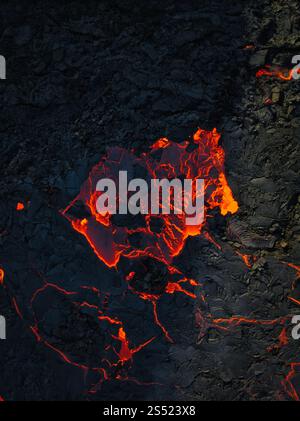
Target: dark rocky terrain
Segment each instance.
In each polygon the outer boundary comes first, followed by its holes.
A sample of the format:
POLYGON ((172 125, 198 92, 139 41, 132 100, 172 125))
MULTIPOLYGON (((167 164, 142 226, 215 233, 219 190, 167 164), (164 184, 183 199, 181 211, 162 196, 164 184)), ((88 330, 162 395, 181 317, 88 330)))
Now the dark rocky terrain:
MULTIPOLYGON (((7 58, 7 79, 0 81, 1 103, 0 264, 5 273, 4 284, 0 288, 0 313, 7 318, 7 341, 0 341, 0 394, 6 400, 159 399, 206 400, 289 400, 300 396, 300 367, 291 378, 291 383, 284 381, 294 363, 300 362, 299 342, 291 338, 291 315, 299 313, 300 290, 296 283, 297 271, 283 262, 299 265, 300 198, 299 193, 300 81, 254 76, 267 64, 290 70, 292 57, 300 52, 300 6, 296 0, 227 1, 223 0, 173 1, 33 1, 21 2, 13 0, 0 7, 0 53, 7 58), (118 272, 110 269, 98 260, 83 237, 74 231, 60 212, 74 197, 94 164, 99 161, 107 146, 118 145, 142 153, 160 136, 182 142, 199 128, 210 130, 215 127, 222 134, 221 141, 226 153, 226 176, 241 209, 233 216, 210 218, 209 227, 221 250, 202 236, 189 239, 176 263, 188 276, 200 281, 195 300, 181 293, 164 296, 159 303, 159 317, 175 340, 169 343, 153 320, 151 303, 142 301, 128 290, 123 278, 127 261, 122 261, 118 272), (79 290, 81 285, 96 286, 110 295, 100 297, 102 308, 107 306, 110 315, 118 314, 124 323, 131 343, 137 346, 155 335, 159 338, 134 355, 132 367, 109 367, 110 379, 95 387, 101 373, 73 365, 70 361, 86 366, 99 367, 107 356, 103 350, 111 331, 101 331, 87 309, 71 305, 70 296, 50 287, 32 303, 32 293, 48 283, 56 283, 66 291, 79 290), (35 317, 41 320, 42 341, 34 330, 35 317), (66 353, 68 362, 44 341, 66 353), (25 203, 24 211, 16 211, 17 202, 25 203), (238 253, 249 256, 246 264, 238 253)), ((148 261, 151 285, 157 287, 164 278, 164 272, 148 261)), ((81 299, 99 304, 95 296, 85 295, 81 299)))

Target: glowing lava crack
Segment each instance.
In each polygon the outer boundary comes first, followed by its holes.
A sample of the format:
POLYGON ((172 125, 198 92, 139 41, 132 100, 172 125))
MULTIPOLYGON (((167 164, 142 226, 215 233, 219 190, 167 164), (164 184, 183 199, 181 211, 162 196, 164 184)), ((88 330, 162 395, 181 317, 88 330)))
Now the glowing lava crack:
MULTIPOLYGON (((133 271, 130 264, 124 281, 130 293, 151 305, 153 314, 153 322, 161 331, 167 341, 174 342, 168 330, 160 320, 158 304, 163 295, 181 294, 190 299, 197 298, 194 289, 199 283, 183 274, 173 264, 174 257, 180 254, 188 237, 202 234, 219 247, 207 231, 206 220, 212 210, 218 209, 222 215, 235 212, 239 209, 226 179, 224 169, 225 153, 219 143, 220 135, 217 130, 207 131, 199 129, 190 140, 179 143, 172 142, 165 138, 160 139, 151 146, 148 152, 136 157, 133 152, 117 147, 109 148, 106 155, 94 166, 76 198, 62 211, 62 215, 68 219, 74 229, 85 237, 95 254, 107 267, 116 269, 121 257, 138 263, 133 271), (142 173, 146 179, 162 179, 181 178, 194 180, 204 179, 204 221, 198 226, 187 225, 185 213, 177 214, 139 215, 139 225, 134 217, 124 223, 111 214, 101 215, 96 212, 96 202, 99 195, 95 188, 98 180, 105 177, 116 180, 121 170, 126 170, 133 177, 142 173), (140 275, 139 269, 146 261, 146 271, 149 271, 151 261, 154 269, 164 267, 164 274, 158 288, 150 291, 137 288, 140 275)), ((28 326, 38 341, 60 356, 64 362, 83 370, 85 374, 94 372, 99 377, 90 389, 89 393, 96 393, 103 382, 110 379, 131 381, 137 384, 150 385, 155 383, 142 383, 134 377, 128 377, 127 372, 136 354, 155 341, 156 337, 152 335, 137 343, 129 338, 126 324, 107 310, 110 294, 97 286, 83 285, 77 290, 69 290, 56 282, 51 282, 38 272, 38 277, 42 279, 42 285, 33 292, 30 302, 31 320, 28 326), (82 353, 67 345, 73 320, 81 322, 86 313, 95 322, 92 331, 95 335, 96 345, 92 339, 88 342, 99 349, 101 355, 89 357, 83 362, 82 353), (61 321, 68 317, 69 324, 67 330, 62 322, 59 337, 48 334, 49 328, 43 324, 46 311, 51 321, 51 311, 62 311, 61 321)), ((24 312, 14 296, 12 303, 18 315, 25 322, 24 312)), ((4 271, 0 271, 0 283, 3 283, 4 271)), ((75 339, 78 330, 75 322, 74 333, 75 339)), ((222 324, 223 320, 214 322, 222 324)))
POLYGON ((205 217, 213 208, 219 208, 222 215, 238 211, 238 204, 234 199, 224 173, 224 164, 225 156, 224 151, 219 144, 220 135, 216 129, 210 132, 199 129, 193 136, 193 140, 180 143, 172 142, 165 138, 157 140, 151 147, 149 152, 137 157, 130 151, 117 147, 108 149, 107 155, 93 168, 87 180, 83 185, 79 194, 63 212, 64 216, 68 218, 75 230, 84 235, 95 253, 108 267, 115 267, 118 263, 121 256, 133 259, 146 256, 162 261, 167 265, 171 264, 173 258, 181 252, 188 237, 200 234, 205 224, 205 218, 201 225, 195 226, 186 225, 186 213, 178 214, 142 215, 143 225, 136 227, 121 226, 114 222, 113 216, 108 214, 104 215, 97 213, 96 203, 101 193, 96 191, 97 182, 101 179, 108 178, 117 182, 119 171, 126 171, 132 174, 136 171, 140 171, 147 177, 153 179, 166 179, 181 178, 194 180, 199 179, 204 179, 205 217), (79 205, 84 206, 89 215, 82 218, 75 217, 72 211, 79 205), (152 229, 152 225, 158 217, 161 223, 161 228, 158 232, 152 229), (138 233, 140 241, 138 245, 132 240, 138 233))
MULTIPOLYGON (((130 271, 125 278, 129 290, 141 299, 150 303, 153 309, 153 320, 169 342, 174 342, 167 329, 159 320, 158 302, 163 294, 181 293, 195 300, 194 287, 198 285, 197 281, 188 278, 172 265, 173 258, 181 252, 188 237, 201 234, 211 210, 218 208, 221 214, 234 213, 238 210, 238 205, 234 198, 226 179, 224 170, 225 152, 219 144, 220 136, 216 129, 209 131, 199 129, 190 140, 178 144, 165 138, 159 139, 149 148, 149 152, 136 157, 133 152, 119 147, 109 148, 106 155, 93 168, 78 195, 62 212, 74 229, 85 237, 97 257, 110 268, 117 268, 121 256, 135 261, 152 260, 165 267, 167 279, 159 292, 148 292, 137 289, 135 282, 141 274, 130 271), (142 172, 145 178, 160 179, 182 178, 194 180, 204 179, 204 221, 198 226, 186 225, 186 214, 177 214, 141 215, 141 222, 140 226, 119 223, 115 220, 114 215, 97 213, 96 202, 101 193, 96 191, 96 184, 100 178, 109 178, 117 182, 119 171, 126 171, 134 177, 136 172, 142 172), (152 228, 158 221, 160 225, 159 230, 152 228), (79 208, 85 216, 77 217, 79 208), (133 239, 136 235, 140 236, 138 244, 133 239)), ((107 322, 118 327, 118 334, 112 334, 112 338, 120 342, 119 351, 113 346, 109 346, 118 357, 118 361, 114 363, 107 358, 103 359, 108 367, 116 367, 132 360, 135 353, 141 350, 156 338, 151 338, 139 346, 131 348, 122 322, 103 314, 101 310, 85 301, 78 305, 94 309, 98 314, 98 320, 107 322)), ((46 282, 44 287, 36 292, 34 298, 47 287, 58 288, 46 282)), ((69 359, 48 343, 45 343, 60 354, 64 360, 70 363, 69 359)), ((203 235, 209 240, 217 244, 206 230, 203 235)), ((106 369, 102 369, 103 379, 107 380, 109 376, 106 369)), ((31 329, 38 335, 37 325, 31 329)), ((72 292, 60 291, 67 295, 72 295, 72 292)), ((118 373, 114 378, 121 379, 118 373)))
MULTIPOLYGON (((207 230, 207 218, 212 217, 211 211, 217 209, 223 215, 237 213, 238 207, 226 179, 224 169, 225 153, 219 144, 220 136, 216 130, 206 131, 199 129, 190 140, 177 144, 165 138, 158 139, 147 151, 137 158, 133 152, 118 147, 110 148, 98 164, 93 167, 78 196, 60 213, 69 220, 74 230, 84 236, 95 254, 108 268, 117 269, 122 256, 125 266, 124 285, 128 293, 149 304, 152 309, 153 322, 167 341, 174 342, 167 328, 160 319, 158 305, 162 297, 180 294, 190 299, 196 299, 195 287, 200 286, 199 282, 184 275, 173 263, 174 257, 180 254, 189 236, 202 235, 221 251, 220 246, 207 230), (132 177, 142 174, 147 179, 204 179, 204 221, 198 226, 186 225, 185 214, 151 214, 132 216, 123 221, 110 214, 102 215, 96 212, 96 202, 100 193, 96 191, 96 182, 103 177, 117 180, 119 171, 127 170, 132 177), (149 273, 151 278, 148 288, 143 288, 143 283, 149 273)), ((56 353, 66 363, 83 370, 85 378, 88 373, 94 373, 88 393, 96 393, 104 381, 113 379, 119 381, 131 381, 138 385, 148 386, 160 383, 143 382, 127 374, 136 354, 156 341, 157 337, 151 333, 137 343, 128 337, 128 326, 117 316, 108 311, 111 297, 109 291, 103 291, 99 286, 82 285, 76 290, 69 290, 57 282, 49 282, 37 269, 33 270, 42 281, 42 285, 33 292, 29 304, 31 315, 28 325, 37 341, 56 353), (76 351, 76 347, 68 346, 68 338, 73 335, 76 341, 79 323, 84 323, 84 316, 88 317, 88 324, 93 326, 88 333, 95 335, 87 341, 94 346, 93 351, 76 351), (48 334, 48 327, 44 325, 45 313, 51 321, 51 308, 62 313, 62 323, 59 327, 61 336, 48 334), (68 319, 68 325, 66 330, 64 319, 68 319)), ((279 343, 268 348, 270 352, 287 345, 288 341, 286 326, 287 317, 270 320, 260 320, 239 316, 217 318, 197 307, 194 320, 198 329, 200 343, 210 327, 224 331, 230 330, 242 325, 281 326, 281 332, 278 339, 279 343)), ((290 397, 298 400, 299 396, 292 382, 300 363, 294 361, 290 366, 290 371, 282 383, 290 397)), ((237 252, 250 270, 257 257, 237 252)), ((12 303, 19 317, 26 323, 24 309, 19 307, 16 297, 12 297, 12 303)), ((0 283, 5 288, 4 269, 0 268, 0 283)), ((199 291, 199 306, 206 304, 204 295, 199 291)), ((299 267, 288 263, 296 272, 299 279, 299 267)), ((288 297, 293 303, 300 303, 296 297, 288 297)), ((77 342, 83 343, 81 335, 77 342)))
MULTIPOLYGON (((97 257, 109 267, 116 267, 121 256, 133 260, 148 258, 155 260, 166 266, 169 280, 165 285, 163 290, 158 293, 139 291, 133 286, 135 278, 140 276, 133 271, 126 276, 129 289, 143 300, 150 302, 153 308, 153 315, 154 321, 169 342, 173 341, 166 327, 160 322, 158 312, 158 301, 163 293, 170 294, 177 292, 182 293, 192 298, 197 298, 192 290, 198 283, 194 280, 186 278, 177 268, 172 266, 172 261, 182 250, 188 237, 201 234, 206 224, 206 219, 212 209, 219 208, 221 214, 234 213, 238 210, 238 205, 233 196, 226 179, 224 170, 225 154, 223 148, 219 145, 220 135, 216 129, 209 131, 198 129, 192 139, 179 143, 172 142, 166 138, 159 139, 150 147, 148 152, 136 157, 133 152, 119 147, 108 148, 107 153, 91 171, 79 194, 66 208, 62 213, 70 222, 73 228, 85 237, 97 257), (175 179, 204 180, 204 221, 199 225, 186 225, 186 213, 177 214, 173 213, 175 200, 170 204, 171 214, 153 214, 139 215, 141 220, 140 225, 129 226, 115 222, 115 215, 106 214, 102 215, 97 212, 96 203, 101 193, 95 190, 98 180, 108 178, 117 182, 120 171, 126 171, 134 177, 136 173, 142 173, 146 179, 175 179), (85 216, 81 218, 75 216, 79 207, 84 208, 85 216), (157 222, 161 223, 158 230, 153 228, 157 222), (136 243, 136 235, 140 241, 136 243)), ((214 243, 211 236, 206 232, 205 237, 214 243)), ((136 219, 131 215, 131 221, 136 219)))

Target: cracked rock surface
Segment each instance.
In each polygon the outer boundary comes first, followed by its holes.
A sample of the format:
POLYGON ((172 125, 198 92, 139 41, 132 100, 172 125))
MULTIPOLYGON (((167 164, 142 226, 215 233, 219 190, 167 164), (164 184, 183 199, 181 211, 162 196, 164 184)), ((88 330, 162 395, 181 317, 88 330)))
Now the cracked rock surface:
MULTIPOLYGON (((300 292, 296 282, 297 272, 282 261, 300 265, 300 198, 299 193, 300 81, 284 81, 274 77, 255 78, 256 71, 268 64, 290 69, 292 56, 300 53, 300 7, 296 0, 231 1, 213 0, 193 1, 91 1, 83 2, 33 1, 21 2, 13 0, 0 7, 0 52, 7 60, 7 80, 1 80, 0 150, 1 162, 0 193, 0 265, 5 271, 4 286, 0 286, 0 313, 7 319, 7 341, 0 341, 0 394, 6 400, 102 400, 157 399, 204 400, 288 400, 295 396, 281 384, 289 372, 291 362, 300 362, 299 343, 291 338, 291 316, 299 313, 300 292), (209 130, 215 127, 222 134, 221 141, 226 153, 226 176, 241 209, 234 217, 217 215, 209 221, 210 232, 221 249, 202 236, 189 239, 182 254, 176 258, 176 264, 191 277, 200 281, 195 300, 183 294, 171 294, 159 302, 159 316, 172 334, 175 343, 169 343, 154 323, 150 304, 130 293, 123 278, 124 261, 117 273, 98 260, 82 236, 74 231, 60 213, 77 193, 92 167, 102 157, 106 147, 116 145, 142 153, 158 138, 167 137, 174 141, 183 141, 194 133, 198 127, 209 130), (33 330, 32 294, 45 283, 59 282, 64 290, 71 291, 92 283, 109 292, 109 297, 101 296, 101 304, 113 314, 119 310, 135 347, 154 336, 160 337, 135 355, 129 377, 105 382, 92 393, 88 393, 98 380, 92 371, 86 377, 81 369, 64 361, 58 353, 43 345, 33 330), (16 211, 17 202, 25 203, 24 211, 16 211), (280 339, 283 329, 288 340, 280 339)), ((50 288, 34 302, 34 313, 42 322, 43 336, 72 359, 94 367, 107 356, 104 344, 111 340, 110 331, 99 332, 87 309, 72 306, 68 297, 54 288, 50 288)), ((164 281, 165 272, 148 264, 153 277, 145 277, 141 288, 155 292, 164 281)), ((97 297, 85 289, 83 299, 98 305, 97 297)), ((300 375, 296 373, 291 382, 300 394, 300 375)))

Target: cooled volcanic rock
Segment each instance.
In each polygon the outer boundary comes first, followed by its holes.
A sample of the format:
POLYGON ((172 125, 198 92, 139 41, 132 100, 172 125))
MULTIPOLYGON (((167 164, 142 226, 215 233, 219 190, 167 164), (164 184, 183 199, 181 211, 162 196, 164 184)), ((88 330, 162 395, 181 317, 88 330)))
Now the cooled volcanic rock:
POLYGON ((273 249, 275 242, 275 237, 270 235, 266 237, 267 236, 261 236, 250 230, 246 223, 234 219, 229 221, 227 229, 227 235, 230 240, 239 242, 241 244, 245 247, 251 249, 273 249))
MULTIPOLYGON (((0 17, 2 24, 1 53, 8 59, 7 78, 0 86, 1 95, 0 260, 1 271, 0 314, 7 316, 8 340, 1 342, 1 367, 0 400, 112 399, 249 400, 299 399, 299 343, 291 339, 290 315, 298 314, 300 245, 299 238, 299 82, 287 80, 291 66, 291 57, 299 51, 299 2, 270 0, 239 2, 216 0, 197 2, 94 1, 74 4, 12 0, 1 6, 0 17), (146 151, 155 139, 166 137, 177 143, 189 138, 200 126, 209 131, 215 126, 222 135, 222 147, 226 153, 225 168, 226 177, 240 208, 236 228, 241 238, 228 243, 224 220, 214 214, 209 223, 211 237, 190 237, 182 251, 174 260, 179 269, 197 282, 196 286, 165 273, 160 264, 145 262, 146 271, 120 261, 119 272, 108 269, 87 245, 86 240, 72 229, 60 212, 79 191, 90 170, 104 154, 107 147, 117 146, 127 150, 134 148, 137 156, 146 151), (141 274, 123 282, 129 271, 141 274), (169 283, 169 293, 154 299, 169 283), (42 320, 37 329, 32 308, 42 320), (69 295, 46 283, 52 283, 75 295, 69 295), (173 343, 168 340, 162 328, 167 326, 173 343), (150 294, 153 301, 141 299, 140 293, 150 294), (244 250, 242 240, 256 248, 244 250), (31 303, 33 292, 45 287, 31 303), (25 203, 24 210, 17 211, 17 202, 25 203), (96 284, 101 285, 101 293, 93 288, 96 284), (154 320, 155 305, 158 323, 154 320), (122 324, 115 318, 122 315, 122 324)), ((84 219, 90 215, 84 206, 72 206, 73 218, 84 219)), ((162 228, 155 219, 150 230, 159 234, 162 228)), ((122 228, 129 222, 116 217, 113 223, 122 228)))

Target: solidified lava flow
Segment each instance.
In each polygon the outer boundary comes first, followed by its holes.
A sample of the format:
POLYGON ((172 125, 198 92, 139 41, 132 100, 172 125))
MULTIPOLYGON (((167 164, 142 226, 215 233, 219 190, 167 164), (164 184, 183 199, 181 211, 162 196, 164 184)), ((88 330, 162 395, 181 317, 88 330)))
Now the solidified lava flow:
MULTIPOLYGON (((61 213, 67 218, 75 231, 83 235, 97 257, 111 270, 117 270, 121 257, 135 263, 132 271, 132 265, 128 265, 128 270, 124 277, 124 285, 131 294, 148 303, 152 312, 152 321, 165 340, 172 343, 174 340, 167 326, 161 321, 159 307, 161 298, 165 295, 181 294, 192 300, 196 299, 195 287, 201 285, 197 280, 191 279, 182 273, 173 263, 174 258, 181 253, 189 236, 202 235, 222 251, 221 247, 207 230, 207 218, 212 217, 212 210, 218 210, 224 217, 227 213, 234 214, 239 208, 226 179, 224 169, 225 153, 219 144, 220 136, 216 130, 206 131, 199 129, 190 140, 177 144, 165 138, 158 139, 150 148, 148 152, 136 157, 134 152, 117 147, 108 149, 107 154, 92 169, 79 194, 61 213), (204 219, 199 225, 191 226, 186 223, 186 214, 149 214, 126 217, 125 222, 119 216, 97 213, 96 202, 101 193, 96 191, 96 185, 99 179, 108 178, 117 181, 119 172, 126 170, 131 178, 142 177, 146 179, 204 179, 204 219), (145 290, 141 285, 149 273, 155 285, 145 290)), ((65 363, 82 370, 85 377, 89 373, 95 374, 88 391, 89 394, 96 394, 104 382, 109 380, 130 381, 138 385, 150 386, 156 383, 150 381, 144 382, 128 375, 136 354, 142 351, 157 340, 157 336, 149 334, 142 341, 131 337, 126 323, 116 314, 112 314, 108 309, 110 302, 110 292, 101 290, 101 285, 82 285, 76 289, 69 290, 58 282, 50 282, 39 274, 43 284, 34 290, 30 299, 31 320, 28 326, 37 341, 59 356, 65 363), (74 349, 67 346, 69 334, 75 336, 78 329, 77 322, 82 323, 82 314, 86 314, 94 323, 92 330, 96 335, 87 342, 94 344, 98 354, 92 358, 93 352, 86 351, 86 358, 74 349), (60 337, 53 337, 44 326, 44 313, 55 299, 56 318, 59 311, 70 320, 76 319, 73 333, 71 324, 66 333, 62 332, 60 337)), ((287 316, 271 320, 259 320, 244 316, 234 316, 226 318, 216 318, 211 314, 197 308, 195 316, 200 342, 210 327, 224 331, 228 331, 242 325, 281 326, 277 344, 270 347, 269 351, 279 349, 288 343, 286 327, 287 316)), ((300 363, 290 363, 290 371, 282 383, 289 396, 294 399, 300 399, 292 383, 300 363)), ((237 252, 248 268, 252 267, 257 257, 237 252)), ((20 318, 25 322, 25 318, 16 298, 12 297, 12 304, 20 318)), ((0 267, 0 284, 4 283, 4 270, 0 267)), ((286 264, 296 270, 299 278, 299 267, 290 263, 286 264)), ((199 300, 205 304, 205 297, 201 292, 199 300)), ((300 304, 295 297, 288 298, 297 304, 300 304)), ((171 210, 175 210, 172 202, 171 210)))
MULTIPOLYGON (((210 211, 218 208, 222 216, 238 211, 238 205, 233 196, 225 176, 224 168, 225 152, 219 144, 220 136, 216 129, 209 131, 199 129, 190 140, 179 143, 172 142, 165 138, 161 138, 150 147, 148 152, 136 157, 133 152, 117 147, 108 149, 107 153, 91 171, 79 194, 62 212, 74 229, 85 237, 98 258, 109 268, 116 269, 121 256, 135 262, 134 270, 129 270, 124 277, 124 285, 131 294, 149 304, 152 311, 152 322, 168 342, 174 342, 167 328, 160 319, 159 310, 159 301, 163 295, 181 294, 189 299, 196 299, 194 288, 199 285, 198 281, 189 278, 173 265, 173 258, 181 253, 188 237, 201 234, 204 228, 203 236, 220 248, 211 235, 207 232, 206 221, 210 211), (148 214, 126 217, 125 224, 119 216, 97 213, 96 202, 100 194, 96 189, 97 182, 102 178, 116 180, 121 170, 126 170, 131 178, 141 177, 148 181, 152 179, 176 179, 204 180, 204 190, 200 192, 204 197, 204 219, 197 225, 187 225, 186 213, 174 213, 175 197, 175 189, 170 200, 170 214, 148 214), (139 282, 148 273, 160 280, 149 291, 139 287, 139 282)), ((143 382, 134 377, 129 377, 128 372, 136 354, 156 341, 158 336, 147 334, 143 341, 129 337, 127 326, 118 316, 109 311, 110 292, 101 290, 101 286, 82 285, 78 288, 70 290, 64 286, 62 281, 49 281, 36 269, 32 269, 42 282, 33 292, 29 301, 30 317, 25 316, 23 307, 19 305, 18 299, 12 296, 12 305, 24 323, 28 322, 28 327, 37 341, 58 355, 65 363, 82 370, 85 376, 89 373, 96 373, 97 381, 94 377, 89 393, 97 393, 103 382, 109 380, 128 381, 147 386, 160 383, 143 382), (92 347, 92 351, 81 352, 68 345, 68 338, 77 335, 79 322, 83 332, 86 328, 83 317, 89 317, 89 323, 93 320, 92 338, 88 338, 86 346, 92 347), (53 336, 44 318, 51 320, 52 310, 56 319, 61 311, 61 320, 68 318, 69 324, 66 330, 63 322, 59 329, 59 335, 53 336)), ((193 203, 199 191, 191 189, 193 203)), ((1 268, 0 283, 3 283, 4 272, 1 268)), ((15 211, 25 209, 18 204, 15 211)))

